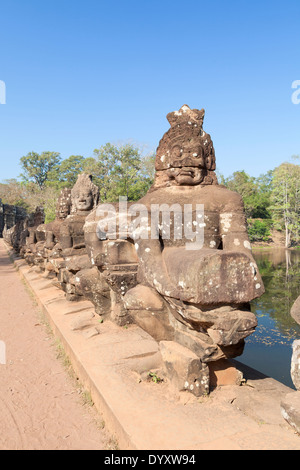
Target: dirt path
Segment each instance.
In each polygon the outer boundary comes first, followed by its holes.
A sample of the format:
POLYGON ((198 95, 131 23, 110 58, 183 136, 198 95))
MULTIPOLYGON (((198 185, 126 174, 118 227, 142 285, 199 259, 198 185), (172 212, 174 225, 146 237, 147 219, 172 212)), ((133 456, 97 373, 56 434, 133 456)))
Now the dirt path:
POLYGON ((0 355, 0 369, 0 450, 60 449, 64 450, 81 449, 86 450, 90 449, 101 450, 109 447, 105 430, 101 429, 101 419, 90 405, 84 404, 82 395, 61 361, 57 359, 57 350, 54 344, 54 338, 42 322, 40 314, 9 258, 2 239, 0 242, 0 346, 5 343, 6 349, 5 357, 0 355))

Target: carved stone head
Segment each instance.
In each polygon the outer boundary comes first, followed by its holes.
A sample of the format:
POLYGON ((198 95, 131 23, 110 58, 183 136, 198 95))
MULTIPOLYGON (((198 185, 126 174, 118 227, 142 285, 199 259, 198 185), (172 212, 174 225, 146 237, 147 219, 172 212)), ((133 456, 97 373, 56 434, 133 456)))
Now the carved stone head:
POLYGON ((77 180, 74 186, 71 191, 72 207, 72 212, 81 213, 85 213, 92 210, 97 205, 99 198, 99 190, 97 186, 92 182, 92 176, 84 173, 79 175, 77 180))
POLYGON ((71 209, 71 189, 67 188, 63 188, 65 189, 62 189, 59 197, 57 202, 56 211, 56 219, 62 220, 66 218, 70 213, 71 209))
POLYGON ((210 135, 203 130, 204 110, 190 109, 188 105, 183 105, 179 111, 168 113, 167 118, 171 127, 164 135, 161 140, 157 149, 155 166, 156 172, 156 181, 154 186, 184 185, 188 186, 202 184, 217 184, 217 180, 214 172, 215 168, 215 154, 213 144, 210 135))
POLYGON ((37 226, 44 223, 45 219, 45 215, 44 208, 41 206, 37 206, 34 213, 32 215, 32 226, 36 227, 37 226))

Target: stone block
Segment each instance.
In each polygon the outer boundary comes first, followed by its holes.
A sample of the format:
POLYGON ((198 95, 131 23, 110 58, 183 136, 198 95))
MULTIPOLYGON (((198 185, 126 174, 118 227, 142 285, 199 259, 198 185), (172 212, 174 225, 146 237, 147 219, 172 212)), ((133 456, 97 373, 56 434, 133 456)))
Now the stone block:
POLYGON ((297 390, 300 390, 300 340, 295 340, 292 345, 293 349, 292 359, 291 360, 291 377, 294 384, 297 390))
POLYGON ((284 419, 294 428, 296 432, 300 434, 300 392, 296 391, 288 394, 286 396, 281 402, 281 413, 284 419))
POLYGON ((224 385, 240 385, 243 379, 243 375, 241 371, 237 369, 229 360, 225 359, 222 359, 208 363, 209 370, 210 374, 210 387, 213 388, 224 385))
POLYGON ((173 341, 161 341, 159 344, 165 373, 172 385, 176 387, 180 391, 188 391, 192 393, 196 396, 200 396, 209 393, 209 370, 207 365, 203 364, 197 356, 193 352, 173 341))

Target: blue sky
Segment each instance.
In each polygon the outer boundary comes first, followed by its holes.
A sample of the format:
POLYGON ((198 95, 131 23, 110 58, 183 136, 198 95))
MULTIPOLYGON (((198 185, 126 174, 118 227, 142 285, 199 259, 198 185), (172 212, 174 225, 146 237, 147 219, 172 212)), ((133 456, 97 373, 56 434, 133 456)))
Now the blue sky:
POLYGON ((161 137, 169 127, 165 114, 187 104, 192 108, 206 108, 204 128, 211 135, 215 147, 218 171, 227 176, 242 168, 253 177, 266 172, 300 152, 300 106, 292 103, 292 82, 300 79, 299 61, 300 45, 300 0, 245 1, 191 0, 187 2, 172 0, 135 1, 53 0, 46 2, 31 0, 12 0, 0 3, 1 26, 0 31, 0 79, 6 83, 6 105, 0 105, 0 180, 18 177, 21 171, 19 158, 31 151, 59 151, 63 159, 73 155, 92 156, 93 150, 108 142, 131 141, 155 151, 161 137))

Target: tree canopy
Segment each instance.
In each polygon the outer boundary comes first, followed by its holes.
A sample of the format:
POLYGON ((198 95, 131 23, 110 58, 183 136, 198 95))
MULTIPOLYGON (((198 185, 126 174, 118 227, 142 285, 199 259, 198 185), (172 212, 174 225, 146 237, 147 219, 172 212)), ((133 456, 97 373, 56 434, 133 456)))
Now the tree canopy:
MULTIPOLYGON (((250 176, 244 171, 239 171, 227 178, 221 177, 221 182, 230 189, 237 192, 242 196, 248 221, 248 232, 252 241, 267 240, 270 236, 270 230, 274 228, 285 233, 285 246, 298 245, 300 240, 300 164, 285 162, 274 169, 256 178, 250 176)), ((295 161, 299 157, 294 157, 295 161)))
POLYGON ((139 147, 128 143, 117 145, 107 143, 94 151, 92 157, 84 157, 80 155, 72 155, 68 158, 62 159, 59 152, 47 151, 41 153, 31 152, 20 158, 20 164, 22 169, 21 182, 14 179, 0 183, 0 198, 6 203, 22 206, 29 210, 34 210, 37 205, 44 205, 46 214, 46 221, 52 220, 55 216, 55 204, 60 191, 64 187, 73 187, 79 174, 85 172, 93 175, 93 182, 99 186, 101 202, 118 202, 120 196, 126 196, 130 202, 140 199, 152 185, 154 177, 154 164, 155 156, 151 154, 144 155, 139 147))
POLYGON ((47 182, 58 179, 58 171, 61 158, 59 153, 46 151, 39 154, 35 152, 30 152, 25 156, 21 157, 20 162, 23 172, 21 176, 24 181, 29 181, 36 183, 41 189, 45 186, 47 182))

